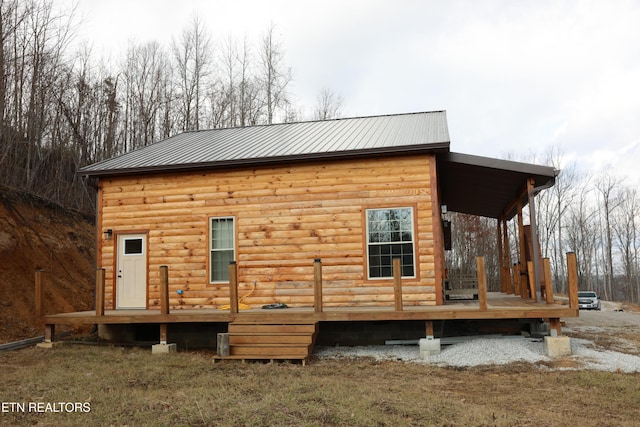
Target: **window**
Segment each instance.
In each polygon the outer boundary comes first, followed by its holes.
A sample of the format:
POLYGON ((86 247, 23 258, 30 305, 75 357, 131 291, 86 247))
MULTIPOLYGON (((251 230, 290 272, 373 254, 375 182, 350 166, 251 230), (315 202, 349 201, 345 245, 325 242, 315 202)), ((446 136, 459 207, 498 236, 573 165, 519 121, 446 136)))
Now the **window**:
POLYGON ((402 277, 415 277, 413 229, 413 208, 389 208, 387 209, 370 209, 366 210, 367 220, 367 247, 368 269, 369 278, 393 278, 392 263, 392 258, 397 256, 401 258, 402 277))
POLYGON ((125 238, 124 241, 124 246, 123 255, 143 255, 143 238, 125 238))
POLYGON ((235 242, 234 217, 223 217, 221 218, 210 218, 210 226, 211 230, 210 237, 210 282, 227 282, 229 279, 229 263, 235 259, 235 242))

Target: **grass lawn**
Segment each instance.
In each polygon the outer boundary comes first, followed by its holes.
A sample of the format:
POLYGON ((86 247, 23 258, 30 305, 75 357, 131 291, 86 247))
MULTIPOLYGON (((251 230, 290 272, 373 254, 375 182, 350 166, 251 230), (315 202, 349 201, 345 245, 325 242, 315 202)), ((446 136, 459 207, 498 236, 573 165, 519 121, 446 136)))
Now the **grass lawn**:
POLYGON ((528 364, 514 364, 510 366, 455 369, 400 362, 377 362, 369 359, 347 360, 312 359, 308 366, 290 363, 243 363, 232 361, 213 363, 210 352, 182 352, 171 355, 151 355, 150 349, 84 346, 75 345, 46 350, 34 348, 0 354, 0 405, 0 425, 107 425, 261 426, 282 425, 335 426, 344 425, 369 426, 568 426, 637 425, 640 375, 586 371, 554 371, 528 364), (29 412, 29 402, 41 402, 39 409, 49 412, 29 412), (66 411, 74 407, 64 403, 80 403, 80 410, 66 411), (25 412, 12 407, 19 403, 25 404, 25 412))

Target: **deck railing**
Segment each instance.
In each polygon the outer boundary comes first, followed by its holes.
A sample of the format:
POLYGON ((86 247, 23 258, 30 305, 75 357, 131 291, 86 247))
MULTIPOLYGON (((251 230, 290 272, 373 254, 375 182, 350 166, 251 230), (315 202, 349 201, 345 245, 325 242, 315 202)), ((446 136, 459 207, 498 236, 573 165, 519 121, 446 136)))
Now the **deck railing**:
MULTIPOLYGON (((569 308, 578 309, 578 301, 577 294, 578 286, 576 253, 570 252, 566 254, 567 261, 569 308)), ((322 262, 320 258, 315 258, 313 265, 313 281, 314 311, 321 314, 324 310, 323 301, 323 291, 322 262)), ((487 310, 487 283, 484 257, 476 257, 479 308, 482 312, 487 310)), ((229 266, 229 297, 230 301, 229 308, 230 312, 234 314, 239 312, 238 287, 238 264, 233 260, 229 266)), ((401 262, 400 258, 393 258, 393 273, 394 311, 403 311, 403 298, 401 272, 401 262)), ((160 306, 161 314, 170 314, 169 293, 169 266, 160 266, 160 306)), ((105 316, 105 268, 97 268, 96 273, 96 316, 105 316)), ((41 318, 44 314, 44 300, 43 270, 36 270, 35 275, 35 313, 37 318, 41 318)), ((553 291, 550 260, 546 257, 543 261, 543 270, 545 287, 544 298, 547 304, 555 304, 553 291)))

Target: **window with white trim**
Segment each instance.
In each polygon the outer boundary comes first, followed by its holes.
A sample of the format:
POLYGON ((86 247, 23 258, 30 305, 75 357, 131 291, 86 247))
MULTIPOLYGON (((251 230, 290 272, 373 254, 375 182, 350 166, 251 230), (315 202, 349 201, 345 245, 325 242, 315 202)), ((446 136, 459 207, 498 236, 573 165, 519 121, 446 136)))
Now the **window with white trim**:
POLYGON ((410 278, 415 277, 413 207, 400 208, 366 209, 367 223, 367 251, 368 275, 369 279, 388 278, 393 278, 392 263, 393 257, 400 257, 401 263, 402 277, 410 278))
POLYGON ((210 283, 229 282, 229 263, 235 259, 235 230, 233 217, 215 217, 210 219, 210 283))

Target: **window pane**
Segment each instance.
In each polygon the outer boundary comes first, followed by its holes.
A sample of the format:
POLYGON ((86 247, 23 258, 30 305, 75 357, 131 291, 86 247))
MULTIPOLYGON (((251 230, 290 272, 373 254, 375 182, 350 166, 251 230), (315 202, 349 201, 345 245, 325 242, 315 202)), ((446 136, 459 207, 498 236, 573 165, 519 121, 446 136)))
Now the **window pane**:
POLYGON ((233 248, 233 218, 222 218, 220 219, 212 219, 212 230, 211 234, 212 238, 212 249, 218 249, 233 248))
POLYGON ((143 249, 142 245, 143 239, 139 238, 134 239, 124 239, 124 255, 138 255, 143 253, 143 249))
POLYGON ((229 280, 229 263, 235 259, 235 243, 234 218, 211 218, 210 274, 210 282, 225 282, 229 280))
POLYGON ((392 265, 392 256, 399 256, 401 260, 402 277, 415 277, 413 233, 413 210, 409 208, 400 208, 396 209, 375 209, 367 210, 367 225, 369 278, 384 278, 393 276, 392 265))
POLYGON ((211 258, 211 281, 217 282, 218 281, 229 281, 229 263, 234 260, 233 251, 213 251, 211 258))

